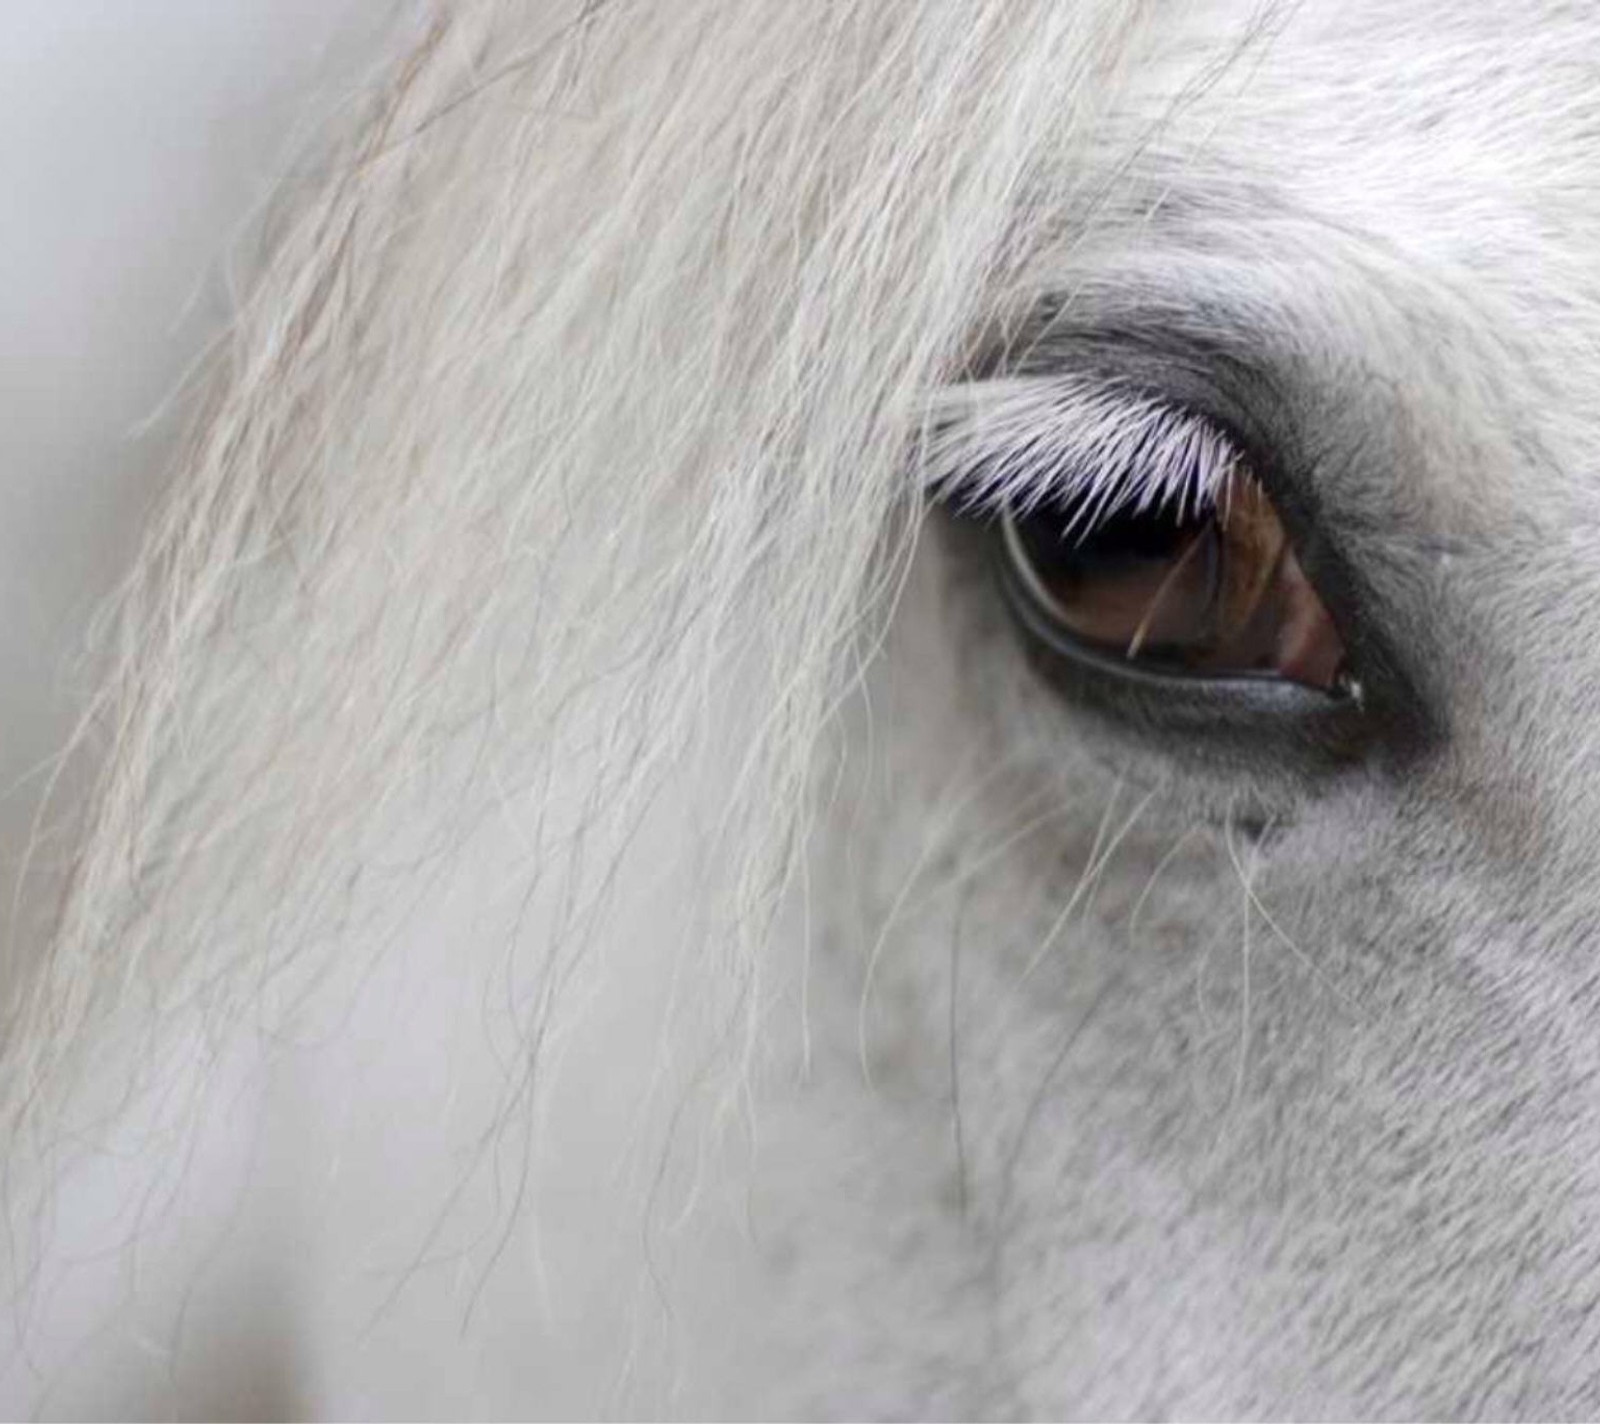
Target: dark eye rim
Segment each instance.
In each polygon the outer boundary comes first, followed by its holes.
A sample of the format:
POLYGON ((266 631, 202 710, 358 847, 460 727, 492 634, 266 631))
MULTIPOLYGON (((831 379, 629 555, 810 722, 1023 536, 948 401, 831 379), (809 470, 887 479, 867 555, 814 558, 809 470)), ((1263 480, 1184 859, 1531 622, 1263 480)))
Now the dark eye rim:
POLYGON ((1260 709, 1273 708, 1284 714, 1352 709, 1359 711, 1364 702, 1364 691, 1357 676, 1346 677, 1335 689, 1323 690, 1267 672, 1240 671, 1214 675, 1163 668, 1144 660, 1124 656, 1075 635, 1047 610, 1044 599, 1026 570, 1027 559, 1012 520, 1003 513, 995 518, 996 560, 1002 591, 1010 610, 1032 638, 1061 657, 1151 689, 1179 696, 1204 688, 1216 696, 1235 692, 1260 709))
POLYGON ((1040 678, 1072 707, 1093 715, 1118 737, 1133 737, 1142 745, 1153 738, 1168 749, 1200 755, 1208 763, 1256 773, 1265 759, 1310 768, 1332 768, 1364 759, 1381 739, 1381 723, 1353 696, 1336 696, 1305 685, 1266 675, 1213 678, 1162 672, 1084 643, 1063 629, 1024 588, 998 537, 989 538, 988 555, 1000 592, 1029 661, 1040 678))
POLYGON ((1269 687, 1275 690, 1266 695, 1285 710, 1321 710, 1362 705, 1365 698, 1360 681, 1355 675, 1344 674, 1332 688, 1319 688, 1269 672, 1194 672, 1167 668, 1141 658, 1131 658, 1074 633, 1045 608, 1049 596, 1038 586, 1013 518, 1004 511, 994 519, 1000 551, 997 555, 1003 592, 1014 616, 1025 623, 1030 633, 1065 658, 1099 667, 1114 675, 1182 695, 1198 684, 1219 690, 1235 683, 1248 683, 1252 694, 1269 687))
MULTIPOLYGON (((1253 765, 1269 753, 1293 758, 1301 765, 1333 766, 1378 759, 1397 771, 1421 758, 1444 739, 1443 727, 1384 628, 1382 605, 1322 513, 1293 425, 1280 413, 1285 401, 1260 399, 1272 386, 1263 376, 1245 383, 1249 389, 1217 391, 1194 379, 1192 366, 1181 396, 1150 382, 1149 393, 1210 419, 1234 445, 1273 503, 1306 574, 1322 598, 1345 643, 1351 690, 1328 692, 1266 674, 1197 675, 1160 670, 1089 645, 1058 625, 1025 588, 1007 556, 997 517, 984 519, 991 562, 1005 602, 1039 673, 1068 700, 1102 714, 1110 722, 1217 751, 1238 765, 1253 765)), ((951 509, 958 524, 973 521, 951 509)))

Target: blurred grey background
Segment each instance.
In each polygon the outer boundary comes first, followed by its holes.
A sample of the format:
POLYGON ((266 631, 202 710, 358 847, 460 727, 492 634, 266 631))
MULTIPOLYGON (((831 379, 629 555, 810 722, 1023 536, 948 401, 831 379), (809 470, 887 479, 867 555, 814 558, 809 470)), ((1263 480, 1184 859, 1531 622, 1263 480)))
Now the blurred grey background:
POLYGON ((9 892, 50 757, 82 704, 86 682, 77 661, 89 615, 124 573, 143 516, 160 484, 178 418, 168 409, 182 376, 226 321, 229 280, 247 278, 252 229, 285 166, 369 74, 401 8, 396 0, 0 0, 0 508, 0 892, 9 892))

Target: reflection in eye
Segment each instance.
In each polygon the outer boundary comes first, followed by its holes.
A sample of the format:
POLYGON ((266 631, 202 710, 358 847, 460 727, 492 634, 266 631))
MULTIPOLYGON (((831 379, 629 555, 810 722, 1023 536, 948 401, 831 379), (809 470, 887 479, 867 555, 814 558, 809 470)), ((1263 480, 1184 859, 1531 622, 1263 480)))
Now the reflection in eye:
POLYGON ((1332 618, 1302 569, 1279 518, 1264 490, 1242 465, 1235 465, 1203 508, 1182 510, 1169 503, 1112 512, 1086 530, 1082 507, 1046 503, 1021 514, 1004 513, 1001 522, 1007 560, 1034 608, 1057 628, 1097 650, 1116 654, 1154 670, 1209 678, 1274 677, 1330 692, 1345 690, 1346 649, 1332 618))

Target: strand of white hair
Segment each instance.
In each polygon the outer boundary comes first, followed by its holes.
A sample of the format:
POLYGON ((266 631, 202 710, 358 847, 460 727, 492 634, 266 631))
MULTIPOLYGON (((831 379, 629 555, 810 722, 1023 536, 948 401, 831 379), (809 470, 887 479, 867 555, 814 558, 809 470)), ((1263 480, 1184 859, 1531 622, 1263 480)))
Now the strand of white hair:
MULTIPOLYGON (((432 13, 346 143, 319 157, 285 205, 130 582, 104 626, 108 675, 71 753, 95 778, 86 802, 57 797, 13 929, 0 1092, 9 1156, 16 1339, 30 1360, 71 1274, 58 1247, 73 1179, 120 1160, 116 1237, 131 1256, 183 1196, 201 1126, 227 1110, 234 1059, 338 1033, 392 956, 414 956, 465 985, 500 1077, 474 1087, 478 1150, 437 1177, 464 1185, 488 1164, 498 1190, 456 1297, 464 1312, 518 1219, 545 1092, 566 1050, 578 1077, 594 1070, 575 1027, 620 977, 657 975, 634 1186, 650 1196, 670 1137, 696 1162, 741 1117, 781 979, 763 949, 792 892, 827 726, 893 598, 916 528, 915 456, 936 386, 960 372, 975 325, 1003 309, 1058 213, 1079 202, 1068 158, 1145 17, 1137 0, 856 0, 819 7, 763 0, 453 5, 432 13)), ((419 1262, 454 1189, 419 1207, 419 1262)))

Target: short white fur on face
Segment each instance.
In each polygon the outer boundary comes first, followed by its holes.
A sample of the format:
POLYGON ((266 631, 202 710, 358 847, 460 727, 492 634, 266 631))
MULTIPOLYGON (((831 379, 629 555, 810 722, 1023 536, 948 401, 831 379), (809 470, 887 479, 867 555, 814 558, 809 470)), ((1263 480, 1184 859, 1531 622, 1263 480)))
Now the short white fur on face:
POLYGON ((255 1411, 290 1414, 1588 1414, 1600 1407, 1592 1264, 1600 1246, 1600 1041, 1593 1032, 1594 644, 1583 615, 1600 576, 1600 268, 1585 237, 1599 216, 1600 19, 1581 6, 1012 0, 554 0, 430 13, 364 117, 290 195, 129 589, 105 627, 106 686, 71 753, 98 776, 60 876, 43 867, 18 916, 3 1049, 12 1329, 4 1398, 43 1413, 235 1410, 242 1395, 197 1387, 205 1359, 234 1359, 255 1411), (1174 729, 1081 707, 1030 666, 954 508, 1084 494, 1102 510, 1206 495, 1232 454, 1186 395, 1210 382, 1243 393, 1351 580, 1422 733, 1304 775, 1271 744, 1217 758, 1174 729))

